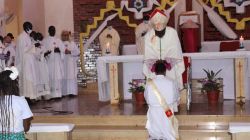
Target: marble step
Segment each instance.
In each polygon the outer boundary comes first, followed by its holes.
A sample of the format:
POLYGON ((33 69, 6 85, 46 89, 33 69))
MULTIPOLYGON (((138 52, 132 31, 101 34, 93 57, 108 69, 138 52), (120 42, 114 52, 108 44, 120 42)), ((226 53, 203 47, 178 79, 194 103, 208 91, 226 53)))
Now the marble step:
MULTIPOLYGON (((145 128, 141 126, 79 126, 74 129, 72 136, 73 140, 89 139, 94 140, 125 140, 145 140, 148 138, 148 134, 145 128)), ((215 129, 210 126, 205 125, 203 126, 196 127, 192 126, 180 126, 179 132, 180 134, 180 140, 231 140, 231 135, 227 132, 228 126, 217 126, 215 129)))
MULTIPOLYGON (((143 140, 147 139, 148 135, 146 129, 145 130, 146 116, 144 115, 135 115, 131 116, 127 115, 100 116, 99 116, 86 115, 86 116, 34 116, 34 122, 39 123, 71 123, 75 124, 75 128, 72 133, 73 140, 84 140, 86 139, 93 140, 143 140)), ((178 120, 180 125, 179 129, 180 135, 180 140, 231 140, 231 135, 228 131, 228 126, 229 122, 250 122, 250 116, 237 115, 239 116, 225 115, 222 116, 218 115, 177 115, 178 120)))
MULTIPOLYGON (((34 116, 34 118, 33 122, 36 123, 72 123, 76 125, 77 126, 85 126, 83 125, 89 126, 93 125, 94 126, 112 126, 116 125, 121 126, 145 126, 146 122, 146 116, 144 115, 111 115, 107 116, 89 115, 78 116, 70 115, 69 116, 65 115, 66 116, 34 116)), ((250 116, 248 115, 195 115, 176 115, 177 119, 179 120, 179 124, 182 126, 199 126, 212 124, 219 125, 228 125, 229 122, 250 122, 250 116)))

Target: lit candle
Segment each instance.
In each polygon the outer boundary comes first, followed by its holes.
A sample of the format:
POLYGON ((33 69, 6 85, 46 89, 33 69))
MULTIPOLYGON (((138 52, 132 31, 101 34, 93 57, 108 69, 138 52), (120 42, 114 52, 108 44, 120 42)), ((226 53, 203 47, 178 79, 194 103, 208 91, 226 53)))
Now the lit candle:
POLYGON ((106 53, 110 53, 110 44, 111 43, 107 42, 106 47, 106 53))
POLYGON ((240 48, 243 48, 243 45, 244 39, 242 35, 240 38, 240 48))

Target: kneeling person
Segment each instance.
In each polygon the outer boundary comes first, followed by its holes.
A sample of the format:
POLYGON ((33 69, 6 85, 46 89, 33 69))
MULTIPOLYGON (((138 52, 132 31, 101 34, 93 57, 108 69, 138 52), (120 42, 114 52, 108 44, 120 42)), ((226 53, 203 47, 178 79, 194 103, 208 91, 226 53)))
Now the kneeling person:
POLYGON ((158 60, 154 65, 156 77, 152 80, 148 80, 146 86, 144 95, 147 103, 149 107, 147 114, 147 120, 146 127, 149 133, 150 137, 150 139, 155 139, 160 140, 158 139, 167 140, 175 140, 178 134, 175 130, 172 124, 171 117, 173 117, 174 113, 174 106, 178 100, 178 98, 175 94, 175 85, 173 81, 165 77, 166 67, 165 63, 167 62, 163 60, 158 60))

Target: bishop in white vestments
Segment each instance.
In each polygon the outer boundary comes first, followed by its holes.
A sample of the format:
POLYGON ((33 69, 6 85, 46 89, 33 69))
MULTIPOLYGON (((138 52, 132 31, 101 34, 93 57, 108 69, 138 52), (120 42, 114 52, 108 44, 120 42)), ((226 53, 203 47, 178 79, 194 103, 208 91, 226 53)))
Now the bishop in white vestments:
POLYGON ((184 64, 181 46, 176 30, 170 27, 166 26, 167 24, 167 20, 168 20, 166 16, 162 11, 158 10, 154 10, 154 12, 149 16, 151 17, 150 21, 153 28, 145 35, 145 50, 144 57, 143 72, 147 78, 153 78, 156 76, 146 64, 146 61, 154 59, 154 60, 158 59, 162 59, 163 60, 168 59, 172 60, 171 70, 166 71, 166 77, 176 82, 175 83, 177 88, 175 93, 179 95, 179 90, 183 89, 182 73, 183 73, 185 69, 184 64))

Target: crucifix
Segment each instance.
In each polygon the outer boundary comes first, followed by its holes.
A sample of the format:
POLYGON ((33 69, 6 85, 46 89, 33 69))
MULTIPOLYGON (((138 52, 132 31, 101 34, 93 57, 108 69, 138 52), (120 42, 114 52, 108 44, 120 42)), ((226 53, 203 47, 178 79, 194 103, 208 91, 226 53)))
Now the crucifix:
POLYGON ((236 82, 235 80, 236 92, 236 102, 239 104, 243 104, 245 101, 245 84, 244 86, 245 80, 244 78, 245 74, 245 59, 243 58, 235 58, 235 66, 236 64, 235 70, 235 74, 236 82))
POLYGON ((116 63, 109 63, 109 72, 110 88, 110 98, 111 104, 115 104, 119 103, 119 99, 120 97, 119 98, 118 83, 118 64, 116 63))

